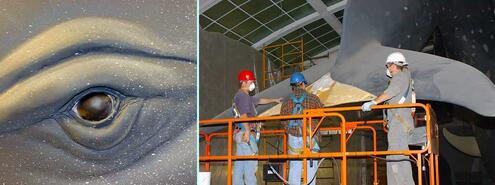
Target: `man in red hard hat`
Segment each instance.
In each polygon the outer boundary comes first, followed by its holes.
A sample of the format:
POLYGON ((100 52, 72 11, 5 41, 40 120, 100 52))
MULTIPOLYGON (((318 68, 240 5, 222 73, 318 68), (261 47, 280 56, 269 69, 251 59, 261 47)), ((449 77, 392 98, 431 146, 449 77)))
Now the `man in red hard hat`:
MULTIPOLYGON (((281 99, 274 99, 254 97, 249 95, 256 87, 255 83, 256 79, 253 72, 249 70, 244 70, 239 73, 238 78, 241 87, 234 97, 233 107, 234 117, 246 118, 251 117, 255 117, 257 114, 255 107, 259 104, 280 103, 281 99)), ((257 142, 257 137, 251 134, 251 130, 255 129, 255 124, 249 123, 240 123, 236 125, 236 130, 234 136, 236 143, 236 155, 242 156, 249 155, 257 155, 258 151, 257 142)), ((255 185, 257 184, 255 175, 258 163, 256 160, 239 160, 234 162, 234 168, 233 185, 243 185, 244 183, 247 185, 255 185)))

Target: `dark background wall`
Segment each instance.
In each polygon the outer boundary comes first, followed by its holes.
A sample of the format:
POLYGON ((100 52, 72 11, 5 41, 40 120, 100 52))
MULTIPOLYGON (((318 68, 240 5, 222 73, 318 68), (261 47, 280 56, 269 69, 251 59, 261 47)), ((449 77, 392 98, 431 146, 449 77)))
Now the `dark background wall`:
POLYGON ((216 33, 200 30, 199 40, 201 44, 199 48, 200 65, 199 76, 200 98, 199 103, 200 119, 211 119, 225 110, 232 105, 232 99, 239 87, 237 76, 241 70, 246 69, 256 71, 257 85, 261 83, 261 75, 262 56, 260 52, 238 41, 229 38, 220 33, 216 33))
MULTIPOLYGON (((233 97, 239 88, 237 77, 238 72, 244 69, 248 69, 256 71, 258 82, 258 86, 261 82, 261 72, 262 56, 260 52, 238 41, 230 39, 219 33, 207 32, 200 29, 199 42, 201 43, 199 49, 200 64, 199 73, 200 98, 199 102, 200 120, 211 119, 223 112, 231 106, 233 97)), ((363 159, 353 159, 348 161, 348 170, 349 184, 370 184, 371 174, 372 170, 371 160, 363 159)), ((332 159, 327 159, 322 165, 318 173, 317 182, 321 184, 338 184, 338 177, 339 170, 334 165, 332 159)), ((210 162, 212 175, 211 184, 226 184, 227 174, 226 162, 210 162)), ((370 136, 362 133, 357 133, 350 140, 348 144, 348 149, 352 151, 358 151, 370 146, 370 136)), ((227 141, 225 137, 221 137, 213 140, 211 144, 211 155, 226 155, 226 149, 227 141)), ((324 141, 321 147, 327 151, 336 151, 340 148, 338 136, 326 136, 324 141)), ((263 140, 259 145, 260 149, 260 153, 276 154, 276 150, 272 146, 277 146, 276 143, 282 143, 272 139, 263 140)), ((259 95, 266 97, 278 97, 273 94, 279 95, 282 91, 288 91, 288 81, 274 92, 264 92, 259 95), (263 93, 272 93, 269 95, 263 95, 263 93)), ((318 79, 321 75, 327 72, 322 68, 306 78, 313 76, 312 81, 318 79)), ((263 161, 259 163, 257 174, 258 182, 264 182, 262 179, 262 164, 267 163, 263 161)), ((332 53, 329 58, 324 58, 320 59, 315 63, 334 61, 336 53, 332 53)), ((204 156, 204 140, 200 140, 200 156, 204 156)), ((385 174, 385 163, 379 163, 380 174, 385 174)), ((386 150, 386 139, 382 138, 381 139, 381 150, 386 150)), ((384 175, 379 177, 381 182, 386 182, 384 175)))

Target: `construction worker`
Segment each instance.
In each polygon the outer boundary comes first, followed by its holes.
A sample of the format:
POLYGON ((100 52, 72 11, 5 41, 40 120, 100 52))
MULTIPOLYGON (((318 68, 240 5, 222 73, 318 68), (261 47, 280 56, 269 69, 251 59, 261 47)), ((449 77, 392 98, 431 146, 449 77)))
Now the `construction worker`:
MULTIPOLYGON (((385 65, 387 69, 387 76, 391 78, 387 89, 374 100, 365 103, 361 106, 363 111, 370 111, 372 106, 385 102, 389 104, 396 104, 411 103, 413 98, 412 97, 413 82, 408 68, 408 64, 403 54, 399 52, 395 52, 388 55, 385 65)), ((390 151, 409 150, 408 145, 414 131, 414 127, 411 108, 399 108, 395 109, 389 109, 386 111, 386 115, 388 130, 388 150, 390 151)), ((387 159, 387 185, 414 185, 414 181, 412 175, 411 165, 408 156, 400 155, 390 155, 386 157, 387 159)))
MULTIPOLYGON (((292 92, 289 96, 288 100, 283 102, 280 115, 289 115, 302 114, 303 109, 314 109, 324 107, 320 100, 316 95, 310 93, 305 90, 307 83, 303 74, 299 72, 291 74, 290 81, 290 85, 292 89, 292 92)), ((288 134, 288 138, 289 154, 303 154, 303 146, 302 129, 307 129, 309 134, 309 129, 305 128, 302 128, 302 120, 288 120, 282 122, 288 134)), ((290 160, 289 179, 289 185, 297 185, 301 184, 302 160, 290 160)), ((314 185, 316 181, 315 179, 318 161, 314 160, 312 165, 310 161, 307 161, 307 182, 314 185)), ((315 135, 312 140, 312 152, 315 153, 319 152, 319 147, 317 141, 317 136, 315 135)), ((317 123, 313 121, 312 127, 312 131, 315 130, 317 123)), ((309 148, 309 135, 306 143, 309 148)))
MULTIPOLYGON (((255 117, 257 114, 255 107, 259 104, 280 103, 281 99, 277 99, 261 98, 250 96, 248 92, 252 92, 256 88, 255 84, 256 80, 252 71, 244 70, 239 73, 238 78, 240 85, 239 91, 235 94, 233 106, 234 116, 242 118, 255 117)), ((241 123, 236 125, 234 137, 236 144, 236 155, 240 156, 251 155, 257 155, 258 152, 256 135, 251 134, 252 129, 255 129, 255 124, 249 123, 241 123)), ((255 174, 257 170, 258 162, 257 160, 236 160, 234 164, 233 185, 257 185, 255 174)))

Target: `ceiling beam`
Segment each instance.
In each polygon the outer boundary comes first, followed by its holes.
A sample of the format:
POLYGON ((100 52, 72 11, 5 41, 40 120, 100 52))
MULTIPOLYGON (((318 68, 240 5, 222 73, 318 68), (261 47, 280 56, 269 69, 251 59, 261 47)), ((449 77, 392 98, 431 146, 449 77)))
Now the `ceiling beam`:
POLYGON ((315 21, 320 18, 318 13, 316 12, 315 12, 296 21, 276 31, 262 39, 252 45, 252 47, 259 50, 263 47, 265 43, 270 43, 286 35, 291 32, 296 30, 305 25, 314 21, 315 21))
POLYGON ((307 0, 307 1, 320 15, 335 31, 336 32, 340 35, 342 34, 342 24, 338 19, 333 13, 328 12, 327 7, 321 0, 307 0))
POLYGON ((199 3, 200 3, 199 8, 200 6, 200 14, 202 14, 215 5, 221 1, 222 0, 200 0, 199 3))
MULTIPOLYGON (((262 39, 252 45, 253 48, 260 50, 265 44, 270 43, 304 26, 321 18, 323 18, 322 17, 319 12, 315 12, 302 18, 297 20, 294 22, 276 31, 262 39)), ((347 0, 344 0, 326 8, 327 12, 332 15, 334 13, 344 9, 345 5, 347 2, 347 0)))

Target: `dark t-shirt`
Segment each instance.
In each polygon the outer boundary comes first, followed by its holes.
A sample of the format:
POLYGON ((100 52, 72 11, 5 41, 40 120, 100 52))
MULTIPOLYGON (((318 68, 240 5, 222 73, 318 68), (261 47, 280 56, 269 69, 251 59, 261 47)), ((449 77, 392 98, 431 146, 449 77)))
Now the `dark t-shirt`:
POLYGON ((255 106, 259 103, 260 99, 261 98, 254 97, 247 94, 239 90, 235 95, 234 98, 234 102, 240 114, 247 114, 248 117, 255 117, 256 115, 256 113, 255 106))

